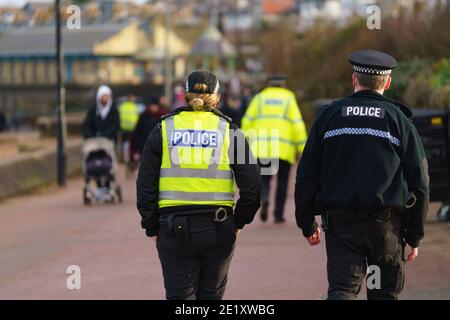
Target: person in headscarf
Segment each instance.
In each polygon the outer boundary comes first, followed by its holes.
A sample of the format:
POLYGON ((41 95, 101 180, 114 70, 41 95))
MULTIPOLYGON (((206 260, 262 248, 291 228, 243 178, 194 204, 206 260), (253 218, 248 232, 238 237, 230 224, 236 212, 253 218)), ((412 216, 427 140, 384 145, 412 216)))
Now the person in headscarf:
POLYGON ((96 104, 88 110, 82 126, 83 135, 85 139, 95 137, 104 137, 114 141, 116 141, 120 126, 120 120, 118 111, 114 104, 112 92, 108 86, 102 84, 97 91, 96 98, 96 104))

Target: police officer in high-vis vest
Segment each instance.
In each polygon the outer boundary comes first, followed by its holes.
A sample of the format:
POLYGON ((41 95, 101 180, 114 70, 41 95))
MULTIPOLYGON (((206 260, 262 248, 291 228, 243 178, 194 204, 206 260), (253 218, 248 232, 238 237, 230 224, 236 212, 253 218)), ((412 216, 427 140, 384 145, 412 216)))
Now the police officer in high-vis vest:
POLYGON ((135 97, 132 95, 128 95, 127 100, 121 103, 119 107, 120 121, 120 129, 123 134, 129 135, 134 130, 139 118, 139 112, 137 104, 135 102, 135 97))
POLYGON ((120 104, 118 109, 120 117, 120 145, 121 151, 120 155, 122 160, 129 165, 130 159, 130 141, 132 133, 136 126, 139 119, 139 112, 137 104, 135 102, 136 99, 133 95, 129 94, 126 101, 125 101, 120 104))
POLYGON ((286 88, 286 78, 281 75, 275 75, 268 78, 268 86, 253 98, 241 122, 241 127, 248 138, 253 152, 258 159, 261 169, 262 191, 262 205, 260 216, 262 221, 267 221, 268 215, 270 184, 272 176, 277 174, 277 185, 275 207, 275 223, 284 223, 284 209, 288 185, 290 168, 302 152, 307 138, 307 134, 300 110, 294 93, 286 88))
POLYGON ((186 99, 188 106, 179 108, 169 114, 162 117, 160 122, 147 139, 141 159, 141 164, 137 180, 137 206, 142 217, 142 227, 146 229, 146 234, 155 241, 161 262, 167 299, 222 299, 227 281, 227 275, 234 249, 237 234, 244 226, 252 221, 260 205, 260 183, 258 167, 243 134, 231 120, 215 109, 219 101, 219 82, 214 74, 206 71, 195 71, 189 75, 186 84, 186 99), (239 199, 235 201, 235 181, 239 191, 239 199))
POLYGON ((320 243, 320 231, 314 217, 317 212, 322 213, 322 224, 326 237, 328 285, 328 299, 355 299, 361 289, 363 281, 367 274, 367 299, 397 299, 404 286, 405 247, 409 247, 407 261, 413 261, 418 254, 418 247, 424 235, 424 222, 428 207, 429 191, 428 167, 423 146, 417 130, 411 120, 412 112, 408 107, 383 95, 391 83, 391 73, 398 63, 393 57, 385 53, 372 50, 364 50, 351 53, 349 60, 353 67, 353 85, 356 91, 347 97, 335 101, 323 110, 313 125, 298 168, 295 197, 297 222, 309 244, 314 246, 320 243))

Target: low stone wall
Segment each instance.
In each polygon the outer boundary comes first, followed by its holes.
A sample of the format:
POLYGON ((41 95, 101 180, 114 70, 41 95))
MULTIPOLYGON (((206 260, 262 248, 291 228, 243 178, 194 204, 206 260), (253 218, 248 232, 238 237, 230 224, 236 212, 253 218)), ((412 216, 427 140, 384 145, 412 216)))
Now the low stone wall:
MULTIPOLYGON (((45 150, 20 155, 3 160, 0 159, 0 199, 28 192, 49 183, 56 181, 57 177, 57 163, 56 150, 45 150)), ((68 143, 66 150, 66 158, 67 174, 72 175, 81 172, 82 157, 81 154, 81 142, 77 141, 73 141, 68 143)))
MULTIPOLYGON (((54 137, 56 134, 56 116, 41 116, 36 119, 35 125, 43 137, 54 137)), ((84 111, 80 113, 72 113, 66 115, 66 126, 68 135, 75 136, 82 136, 82 125, 85 115, 84 111)))

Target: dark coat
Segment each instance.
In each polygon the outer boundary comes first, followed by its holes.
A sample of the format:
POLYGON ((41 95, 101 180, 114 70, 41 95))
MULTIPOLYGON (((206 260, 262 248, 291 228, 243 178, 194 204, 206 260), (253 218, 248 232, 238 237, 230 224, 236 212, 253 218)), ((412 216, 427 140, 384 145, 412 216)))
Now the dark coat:
POLYGON ((237 109, 235 109, 229 106, 229 104, 225 102, 220 108, 220 111, 224 114, 232 119, 235 124, 239 127, 240 125, 241 112, 239 108, 237 109))
POLYGON ((407 106, 372 91, 360 91, 343 99, 337 100, 323 110, 313 125, 298 168, 295 197, 297 224, 302 228, 305 237, 312 236, 316 226, 314 222, 314 208, 329 210, 339 208, 355 210, 381 210, 394 207, 403 207, 414 194, 417 199, 416 205, 409 209, 405 238, 411 246, 416 247, 424 234, 423 224, 427 210, 429 194, 427 164, 424 149, 418 133, 410 119, 412 113, 407 106))
POLYGON ((145 145, 145 141, 159 121, 161 116, 164 115, 164 112, 159 112, 161 113, 154 114, 148 111, 146 111, 140 115, 139 119, 134 132, 133 135, 136 144, 136 148, 139 153, 142 154, 145 145))
POLYGON ((120 128, 120 122, 119 113, 117 109, 113 103, 108 114, 104 120, 98 113, 95 105, 88 110, 82 126, 83 135, 85 139, 95 137, 104 137, 114 141, 116 141, 117 136, 120 128))

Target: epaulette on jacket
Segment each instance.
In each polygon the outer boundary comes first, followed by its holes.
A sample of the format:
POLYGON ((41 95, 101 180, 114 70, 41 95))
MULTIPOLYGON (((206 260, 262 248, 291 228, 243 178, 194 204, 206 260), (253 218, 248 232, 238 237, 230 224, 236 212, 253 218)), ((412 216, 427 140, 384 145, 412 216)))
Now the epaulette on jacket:
POLYGON ((378 98, 378 96, 376 97, 378 100, 387 102, 394 105, 398 107, 403 114, 408 118, 411 119, 413 115, 413 113, 409 107, 402 103, 394 99, 388 97, 384 95, 380 95, 378 98))
POLYGON ((230 123, 232 123, 233 122, 231 118, 224 114, 219 110, 215 108, 211 108, 210 111, 220 117, 224 119, 230 123))
POLYGON ((402 103, 394 99, 387 97, 385 97, 388 102, 393 103, 391 104, 397 105, 402 112, 409 118, 411 118, 413 115, 413 113, 409 107, 402 103))
POLYGON ((160 119, 160 121, 164 120, 177 114, 185 110, 186 110, 187 107, 181 107, 179 108, 178 108, 166 114, 161 116, 160 119))

